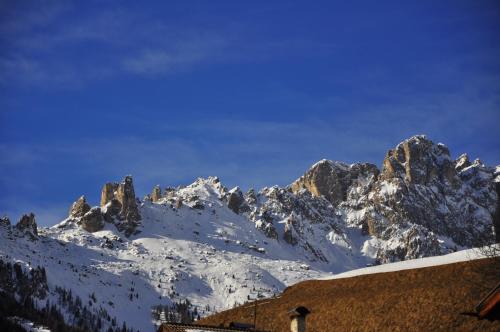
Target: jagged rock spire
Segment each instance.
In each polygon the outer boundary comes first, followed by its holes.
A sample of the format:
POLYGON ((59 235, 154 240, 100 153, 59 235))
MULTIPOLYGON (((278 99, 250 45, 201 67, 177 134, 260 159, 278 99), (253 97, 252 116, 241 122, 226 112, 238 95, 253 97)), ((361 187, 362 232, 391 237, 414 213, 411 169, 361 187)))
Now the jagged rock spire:
POLYGON ((435 180, 445 180, 451 183, 457 183, 457 171, 455 170, 454 163, 451 159, 448 148, 442 144, 436 144, 423 135, 416 135, 400 143, 393 149, 388 151, 384 160, 381 178, 385 179, 400 178, 411 184, 418 184, 425 185, 435 180))
POLYGON ((69 216, 73 218, 80 218, 84 216, 91 209, 90 205, 86 202, 86 198, 83 194, 78 200, 73 203, 71 207, 69 212, 69 216))
POLYGON ((101 194, 101 201, 99 205, 104 206, 113 199, 115 198, 115 194, 118 188, 118 184, 116 183, 106 183, 103 187, 101 194))
POLYGON ((103 188, 101 195, 101 207, 106 206, 109 202, 113 206, 113 210, 119 208, 118 217, 132 223, 141 220, 141 217, 139 213, 133 184, 132 176, 127 175, 121 183, 106 183, 103 188))
POLYGON ((38 234, 38 230, 37 225, 35 219, 35 215, 32 213, 23 215, 19 221, 16 225, 16 228, 21 231, 28 232, 35 236, 39 235, 38 234))
POLYGON ((136 199, 133 183, 132 176, 131 175, 125 177, 124 181, 119 184, 116 197, 121 204, 122 204, 122 208, 120 214, 125 220, 130 221, 137 221, 141 219, 138 209, 136 199))
POLYGON ((153 189, 153 190, 151 194, 151 198, 152 202, 156 202, 161 199, 162 195, 161 194, 161 187, 158 185, 156 185, 153 189))
POLYGON ((238 214, 240 211, 241 206, 244 204, 245 200, 242 192, 239 187, 234 188, 228 192, 227 200, 228 208, 232 210, 234 213, 238 214))

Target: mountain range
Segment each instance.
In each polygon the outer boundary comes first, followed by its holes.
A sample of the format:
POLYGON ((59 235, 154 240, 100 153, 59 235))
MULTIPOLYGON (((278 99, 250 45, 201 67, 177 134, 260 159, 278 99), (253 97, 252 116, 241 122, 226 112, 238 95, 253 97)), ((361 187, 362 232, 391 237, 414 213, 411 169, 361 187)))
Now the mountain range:
POLYGON ((100 206, 90 206, 83 195, 70 207, 68 217, 51 228, 37 227, 34 214, 26 214, 14 226, 6 216, 0 220, 0 277, 3 294, 19 302, 30 298, 35 308, 56 306, 67 324, 90 330, 120 329, 124 323, 129 330, 149 331, 162 319, 190 319, 204 316, 249 301, 278 295, 287 287, 303 280, 323 278, 362 267, 444 254, 497 242, 500 238, 500 166, 488 167, 478 159, 470 161, 466 153, 453 160, 446 145, 434 143, 422 134, 405 140, 387 152, 381 168, 369 163, 350 164, 323 159, 286 187, 275 186, 244 192, 239 188, 227 189, 217 177, 200 178, 190 185, 173 188, 156 186, 143 200, 136 197, 131 175, 119 183, 109 182, 102 187, 100 206), (74 305, 77 297, 81 305, 74 305))

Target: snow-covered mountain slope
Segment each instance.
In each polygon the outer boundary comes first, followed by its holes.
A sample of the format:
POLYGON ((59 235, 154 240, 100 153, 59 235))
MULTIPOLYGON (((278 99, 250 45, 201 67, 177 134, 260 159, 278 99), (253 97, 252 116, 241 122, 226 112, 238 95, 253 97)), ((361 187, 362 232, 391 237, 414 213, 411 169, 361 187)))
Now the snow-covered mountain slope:
POLYGON ((302 248, 269 238, 244 217, 234 213, 221 198, 217 178, 200 179, 190 186, 179 190, 175 199, 182 197, 183 202, 177 209, 165 198, 153 203, 147 200, 138 207, 142 218, 135 230, 137 234, 126 237, 113 223, 104 223, 103 230, 88 232, 70 218, 51 228, 37 228, 35 233, 30 228, 14 227, 4 224, 0 232, 0 259, 20 262, 26 266, 42 266, 46 268, 49 290, 57 286, 72 290, 74 295, 86 300, 94 294, 99 305, 94 305, 95 311, 102 307, 111 315, 142 331, 151 329, 151 307, 155 305, 166 305, 187 299, 204 315, 209 304, 210 312, 227 308, 239 303, 277 294, 290 285, 302 280, 323 277, 330 271, 339 272, 364 265, 373 259, 353 254, 348 248, 331 244, 332 250, 327 251, 330 263, 314 258, 308 258, 309 252, 302 248))
POLYGON ((498 224, 498 170, 484 166, 479 160, 470 163, 465 155, 453 162, 443 144, 435 144, 422 136, 415 136, 401 143, 386 156, 382 171, 372 164, 348 164, 323 160, 314 165, 300 178, 285 188, 275 187, 244 193, 237 187, 229 190, 215 177, 197 180, 189 186, 161 190, 158 186, 143 200, 136 199, 132 179, 129 175, 120 183, 108 183, 103 187, 100 206, 90 207, 83 196, 72 205, 69 218, 50 228, 38 228, 32 215, 26 215, 15 227, 6 219, 0 220, 0 260, 17 263, 25 268, 41 266, 45 268, 48 287, 48 298, 57 301, 55 286, 70 290, 82 299, 89 300, 89 310, 95 313, 105 311, 130 327, 144 331, 152 328, 151 308, 158 305, 166 306, 188 300, 200 315, 228 308, 235 304, 277 294, 290 285, 302 280, 323 278, 369 265, 443 254, 480 244, 492 242, 495 235, 494 226, 498 224))

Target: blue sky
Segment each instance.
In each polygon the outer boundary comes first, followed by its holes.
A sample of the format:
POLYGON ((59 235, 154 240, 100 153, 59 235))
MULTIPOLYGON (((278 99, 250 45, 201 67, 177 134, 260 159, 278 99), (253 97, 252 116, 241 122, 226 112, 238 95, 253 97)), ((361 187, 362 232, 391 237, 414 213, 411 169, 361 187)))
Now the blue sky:
POLYGON ((464 152, 491 165, 500 164, 500 7, 497 1, 419 1, 414 3, 395 1, 285 1, 177 1, 140 2, 82 1, 1 1, 0 10, 0 214, 8 214, 15 222, 23 212, 34 211, 40 224, 52 225, 65 216, 71 203, 84 193, 92 204, 97 204, 102 185, 108 181, 119 181, 125 174, 133 174, 138 196, 143 197, 155 184, 168 185, 190 184, 198 176, 218 175, 226 186, 257 187, 289 184, 317 160, 324 158, 350 162, 367 161, 380 165, 386 151, 407 137, 423 133, 435 141, 448 145, 454 158, 464 152))

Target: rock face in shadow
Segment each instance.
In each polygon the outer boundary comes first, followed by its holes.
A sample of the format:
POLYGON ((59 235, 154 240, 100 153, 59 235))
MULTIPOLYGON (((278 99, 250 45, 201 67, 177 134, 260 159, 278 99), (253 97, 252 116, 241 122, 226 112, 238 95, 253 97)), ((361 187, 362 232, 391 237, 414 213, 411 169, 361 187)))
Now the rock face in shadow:
POLYGON ((228 192, 227 200, 228 208, 232 210, 232 211, 237 214, 241 211, 239 210, 244 210, 243 207, 245 200, 242 192, 239 187, 234 188, 228 192))
POLYGON ((100 208, 99 207, 95 207, 91 209, 81 218, 81 227, 87 231, 90 232, 96 232, 102 230, 104 227, 104 220, 103 215, 100 208))
POLYGON ((297 237, 295 235, 294 229, 294 225, 293 223, 294 221, 292 217, 289 217, 286 221, 284 228, 284 231, 283 238, 288 244, 295 245, 298 243, 297 237))
POLYGON ((9 217, 5 216, 1 217, 0 218, 0 226, 9 227, 11 226, 11 223, 9 217))
POLYGON ((122 207, 120 212, 120 216, 124 219, 130 222, 135 222, 141 220, 141 217, 138 210, 135 193, 133 185, 133 181, 131 176, 126 176, 123 182, 119 184, 116 194, 116 199, 121 203, 122 207))
POLYGON ((28 233, 34 236, 34 237, 38 236, 38 228, 35 219, 35 215, 32 213, 28 214, 23 215, 15 227, 20 231, 26 233, 28 233))

